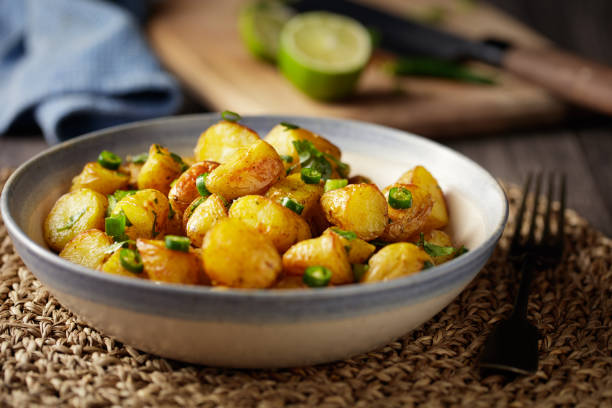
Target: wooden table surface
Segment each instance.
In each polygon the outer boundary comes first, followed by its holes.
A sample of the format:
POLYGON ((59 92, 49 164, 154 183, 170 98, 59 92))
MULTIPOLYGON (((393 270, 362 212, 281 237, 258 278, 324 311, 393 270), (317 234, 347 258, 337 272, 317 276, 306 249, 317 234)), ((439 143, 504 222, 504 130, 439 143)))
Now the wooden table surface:
MULTIPOLYGON (((612 131, 612 118, 588 115, 551 128, 527 130, 509 133, 487 135, 470 138, 443 140, 443 143, 473 159, 497 177, 507 182, 522 183, 527 172, 541 170, 566 172, 569 184, 568 207, 575 209, 601 231, 612 237, 612 131)), ((560 46, 601 62, 612 65, 612 51, 607 40, 612 37, 612 26, 608 24, 612 11, 612 3, 607 0, 589 0, 587 8, 584 3, 571 0, 554 2, 550 1, 512 0, 490 0, 495 4, 538 30, 550 38, 560 46)), ((41 136, 35 135, 9 135, 0 137, 0 165, 15 167, 47 146, 41 136)), ((190 106, 189 111, 205 111, 201 106, 190 106)))

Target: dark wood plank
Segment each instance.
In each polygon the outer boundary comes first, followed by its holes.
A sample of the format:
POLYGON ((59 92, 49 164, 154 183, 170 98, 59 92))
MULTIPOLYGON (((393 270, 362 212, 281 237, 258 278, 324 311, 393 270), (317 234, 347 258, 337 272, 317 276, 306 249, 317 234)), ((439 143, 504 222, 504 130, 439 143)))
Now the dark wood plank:
MULTIPOLYGON (((568 131, 562 132, 555 131, 494 136, 480 139, 449 141, 447 145, 461 152, 477 162, 499 179, 521 185, 529 171, 558 171, 567 173, 569 188, 568 207, 575 209, 592 224, 607 235, 612 235, 612 221, 609 210, 609 199, 602 195, 599 182, 595 179, 587 156, 582 149, 580 142, 573 132, 568 131)), ((600 176, 605 182, 606 175, 600 176)), ((608 181, 612 173, 608 172, 608 181)))

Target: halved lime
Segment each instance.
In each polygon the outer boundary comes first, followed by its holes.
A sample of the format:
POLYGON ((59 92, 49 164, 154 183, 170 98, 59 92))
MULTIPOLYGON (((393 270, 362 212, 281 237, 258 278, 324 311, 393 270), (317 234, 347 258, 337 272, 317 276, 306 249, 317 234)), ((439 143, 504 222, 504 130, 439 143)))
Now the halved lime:
POLYGON ((241 9, 239 16, 239 31, 246 48, 255 56, 275 63, 277 56, 280 33, 284 25, 294 14, 291 8, 288 7, 278 0, 260 0, 248 3, 241 9))
POLYGON ((351 18, 327 12, 308 12, 296 16, 287 22, 281 32, 278 62, 281 72, 298 88, 311 97, 324 100, 338 99, 346 96, 353 91, 360 74, 370 58, 372 46, 370 36, 366 28, 357 21, 351 18))

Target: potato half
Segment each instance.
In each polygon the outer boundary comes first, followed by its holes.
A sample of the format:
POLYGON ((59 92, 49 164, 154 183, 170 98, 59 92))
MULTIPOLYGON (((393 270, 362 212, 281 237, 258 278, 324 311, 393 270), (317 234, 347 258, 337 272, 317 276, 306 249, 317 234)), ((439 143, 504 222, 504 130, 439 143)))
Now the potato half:
POLYGON ((433 205, 424 227, 426 229, 439 229, 445 227, 448 223, 449 218, 445 198, 441 188, 439 187, 438 182, 427 169, 419 165, 405 173, 398 179, 397 183, 408 184, 414 184, 424 189, 430 194, 433 201, 433 205))
POLYGON ((431 195, 424 189, 412 184, 405 184, 396 183, 384 188, 383 193, 387 199, 391 188, 402 188, 410 191, 412 198, 412 204, 410 208, 404 209, 395 209, 389 205, 388 210, 389 223, 380 237, 380 239, 389 242, 409 241, 413 235, 423 230, 431 210, 433 203, 431 199, 431 195))
POLYGON ((163 240, 159 240, 137 239, 136 245, 144 266, 143 274, 151 280, 173 283, 192 284, 198 284, 203 280, 202 276, 202 267, 200 259, 191 248, 186 252, 167 249, 163 240))
POLYGON ((86 164, 80 174, 73 178, 72 182, 71 191, 74 191, 83 188, 88 188, 105 195, 112 194, 117 190, 127 188, 129 183, 130 177, 128 175, 118 171, 105 168, 96 162, 91 162, 86 164))
POLYGON ((64 247, 59 256, 72 262, 89 268, 96 269, 102 265, 106 258, 110 256, 106 251, 113 242, 112 238, 108 236, 100 230, 96 229, 92 229, 80 233, 71 240, 64 247))
POLYGON ((417 273, 433 264, 432 260, 426 252, 421 248, 411 243, 402 242, 386 246, 371 257, 368 264, 369 268, 360 282, 368 283, 385 281, 417 273), (427 262, 432 264, 428 266, 427 262))
POLYGON ((199 137, 195 150, 195 159, 199 161, 213 161, 223 163, 239 149, 246 148, 260 140, 256 132, 245 126, 235 122, 223 120, 213 125, 204 132, 199 137))

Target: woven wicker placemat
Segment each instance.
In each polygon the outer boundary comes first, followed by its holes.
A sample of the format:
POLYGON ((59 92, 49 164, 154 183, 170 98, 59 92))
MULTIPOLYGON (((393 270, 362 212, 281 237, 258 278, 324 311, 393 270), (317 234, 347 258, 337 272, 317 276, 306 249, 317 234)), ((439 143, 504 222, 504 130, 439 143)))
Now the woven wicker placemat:
MULTIPOLYGON (((0 220, 0 364, 0 405, 26 406, 67 404, 77 406, 156 406, 251 407, 310 406, 331 407, 460 406, 479 407, 502 406, 574 406, 589 407, 612 406, 612 241, 595 230, 574 212, 569 209, 567 235, 568 257, 556 271, 544 271, 535 279, 528 314, 543 336, 540 345, 540 368, 536 374, 507 382, 498 376, 481 379, 475 367, 475 359, 491 326, 510 312, 515 283, 512 270, 504 260, 507 243, 507 232, 486 267, 458 298, 430 321, 398 340, 378 350, 340 362, 312 367, 280 370, 232 370, 189 365, 146 354, 117 342, 88 326, 60 305, 25 267, 13 247, 0 220)), ((508 189, 511 206, 510 225, 520 192, 514 187, 508 189)), ((9 172, 4 170, 0 172, 0 186, 4 184, 9 172)))

